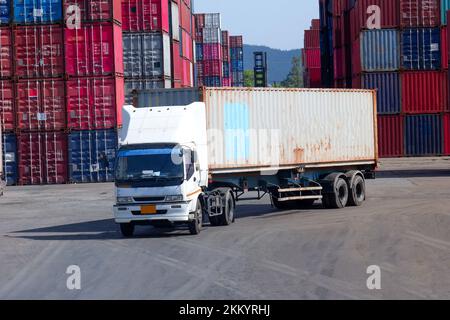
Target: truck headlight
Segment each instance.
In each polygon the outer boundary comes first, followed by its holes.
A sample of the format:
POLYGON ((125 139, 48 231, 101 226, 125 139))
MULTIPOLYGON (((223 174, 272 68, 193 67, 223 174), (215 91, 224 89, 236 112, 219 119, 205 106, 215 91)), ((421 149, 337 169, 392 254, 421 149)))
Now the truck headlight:
POLYGON ((133 198, 131 197, 117 197, 117 204, 128 204, 133 202, 133 198))
POLYGON ((181 195, 169 195, 171 196, 166 196, 165 199, 166 202, 179 202, 183 201, 183 196, 181 195))

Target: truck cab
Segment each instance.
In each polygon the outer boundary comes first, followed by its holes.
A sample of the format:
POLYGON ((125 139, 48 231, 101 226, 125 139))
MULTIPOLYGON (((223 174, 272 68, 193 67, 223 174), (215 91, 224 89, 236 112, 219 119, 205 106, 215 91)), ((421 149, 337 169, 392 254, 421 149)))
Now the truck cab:
POLYGON ((208 183, 208 172, 206 142, 206 130, 205 107, 203 103, 195 103, 187 107, 174 107, 136 108, 132 106, 125 106, 123 111, 124 119, 123 127, 120 131, 120 138, 115 170, 116 202, 114 209, 115 220, 120 226, 123 236, 132 236, 136 225, 151 225, 157 227, 187 226, 192 234, 196 234, 200 231, 203 221, 204 200, 203 195, 208 183))

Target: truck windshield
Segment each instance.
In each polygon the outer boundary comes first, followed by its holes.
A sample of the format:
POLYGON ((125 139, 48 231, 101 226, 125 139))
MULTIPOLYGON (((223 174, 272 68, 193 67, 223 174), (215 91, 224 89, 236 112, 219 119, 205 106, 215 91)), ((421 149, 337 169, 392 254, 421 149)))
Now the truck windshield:
POLYGON ((184 171, 181 153, 181 149, 163 148, 165 149, 149 149, 127 150, 119 151, 118 156, 116 170, 116 181, 129 182, 155 181, 168 180, 184 180, 184 171))

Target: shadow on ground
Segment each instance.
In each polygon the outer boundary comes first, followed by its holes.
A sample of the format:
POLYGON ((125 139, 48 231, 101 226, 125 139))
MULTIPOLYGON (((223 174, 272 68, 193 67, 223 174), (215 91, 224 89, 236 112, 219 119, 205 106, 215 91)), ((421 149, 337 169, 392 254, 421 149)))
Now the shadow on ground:
POLYGON ((446 177, 450 176, 450 169, 425 169, 421 170, 392 170, 380 171, 376 173, 376 178, 417 178, 440 177, 446 177))

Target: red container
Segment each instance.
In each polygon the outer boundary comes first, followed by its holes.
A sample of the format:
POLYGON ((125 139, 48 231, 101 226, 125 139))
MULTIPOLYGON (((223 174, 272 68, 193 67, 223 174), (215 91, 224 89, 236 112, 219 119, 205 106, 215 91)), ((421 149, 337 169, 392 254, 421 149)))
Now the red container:
POLYGON ((308 68, 320 68, 321 66, 321 54, 320 49, 303 49, 304 57, 304 65, 308 68))
POLYGON ((50 78, 64 76, 64 51, 63 30, 61 26, 57 25, 36 25, 34 26, 21 26, 14 29, 14 33, 15 41, 14 45, 15 59, 15 75, 19 78, 50 78))
POLYGON ((311 23, 311 30, 320 30, 320 19, 313 19, 311 23))
POLYGON ((76 77, 83 76, 98 76, 123 75, 123 51, 122 28, 118 25, 114 23, 94 23, 90 24, 85 24, 79 29, 65 29, 66 73, 70 76, 76 77))
POLYGON ((205 26, 205 14, 196 14, 194 15, 195 25, 196 29, 203 29, 205 26))
POLYGON ((334 63, 334 78, 337 79, 341 79, 345 78, 346 74, 344 73, 346 72, 345 55, 344 48, 340 47, 342 48, 335 48, 334 51, 334 57, 333 55, 334 63))
POLYGON ((223 87, 231 87, 232 85, 232 79, 230 78, 223 78, 222 83, 223 83, 223 87))
POLYGON ((191 61, 193 61, 193 48, 192 46, 193 42, 191 37, 190 34, 183 30, 181 30, 182 36, 182 56, 191 61))
POLYGON ((352 45, 351 56, 352 57, 351 62, 352 74, 353 76, 361 74, 362 70, 360 46, 360 40, 358 39, 354 41, 353 41, 352 45))
POLYGON ((197 76, 199 78, 203 78, 204 75, 203 70, 203 61, 197 61, 195 65, 197 76))
POLYGON ((442 65, 443 69, 448 69, 449 52, 449 48, 448 43, 449 45, 448 38, 448 28, 447 26, 443 26, 441 30, 441 57, 442 65))
POLYGON ((223 68, 223 61, 221 60, 205 60, 203 63, 203 72, 204 76, 216 76, 220 77, 222 76, 223 68))
POLYGON ((179 5, 180 25, 180 27, 184 30, 189 34, 192 34, 191 19, 192 15, 190 7, 189 7, 182 0, 179 5))
POLYGON ((230 46, 233 48, 238 48, 243 47, 243 37, 241 36, 230 36, 230 46))
POLYGON ((409 114, 432 113, 443 112, 448 111, 448 76, 447 72, 433 71, 428 71, 424 72, 405 72, 401 73, 402 101, 402 111, 409 114))
POLYGON ((440 0, 399 0, 400 10, 400 22, 402 27, 410 28, 411 27, 435 27, 440 25, 440 0))
POLYGON ((173 72, 172 78, 181 82, 182 78, 182 74, 183 66, 182 59, 180 56, 180 45, 178 42, 174 41, 172 43, 172 57, 173 61, 172 74, 173 72))
POLYGON ((21 185, 60 184, 67 182, 67 138, 65 134, 61 132, 47 132, 45 133, 20 133, 17 138, 18 158, 18 184, 21 185))
POLYGON ((322 87, 321 82, 321 69, 319 68, 310 68, 309 70, 308 68, 309 80, 310 88, 320 88, 322 87))
POLYGON ((396 157, 400 157, 404 156, 404 120, 402 116, 394 115, 383 116, 379 115, 378 118, 378 145, 379 157, 383 158, 396 157))
POLYGON ((193 85, 191 82, 191 77, 192 69, 190 60, 182 59, 183 68, 182 73, 182 85, 185 87, 192 87, 193 85))
POLYGON ((222 46, 222 60, 225 61, 230 61, 230 47, 226 46, 222 46))
POLYGON ((10 28, 0 28, 0 78, 6 78, 11 77, 13 73, 12 60, 13 59, 12 54, 12 33, 10 28))
POLYGON ((203 44, 203 60, 221 60, 222 58, 222 49, 221 44, 203 44))
POLYGON ((122 109, 124 102, 124 79, 120 77, 99 77, 97 78, 78 78, 69 80, 66 85, 67 95, 67 125, 69 129, 78 130, 96 130, 116 128, 122 124, 122 109))
POLYGON ((122 0, 65 0, 64 3, 64 8, 66 23, 70 23, 76 13, 76 10, 79 10, 82 22, 107 21, 116 21, 121 23, 122 19, 122 0))
POLYGON ((15 128, 15 119, 14 98, 15 94, 14 93, 14 87, 12 81, 6 80, 0 80, 0 124, 3 131, 13 131, 15 128))
POLYGON ((444 135, 443 133, 444 143, 444 155, 450 155, 450 114, 444 114, 443 117, 443 127, 444 135))
POLYGON ((320 30, 305 30, 304 41, 304 48, 320 48, 320 30))
POLYGON ((38 80, 22 80, 17 83, 16 92, 17 124, 18 129, 25 131, 50 131, 63 130, 66 126, 65 115, 66 111, 65 104, 65 92, 63 80, 46 79, 44 80, 40 79, 38 80))
POLYGON ((353 8, 350 13, 350 20, 352 40, 358 39, 361 29, 368 29, 368 23, 372 21, 373 13, 374 11, 368 9, 376 8, 373 6, 378 6, 380 9, 381 28, 398 28, 400 25, 400 17, 399 10, 398 1, 388 0, 358 0, 353 8), (370 14, 367 13, 369 10, 370 14))
POLYGON ((124 31, 140 32, 145 31, 160 31, 169 32, 169 10, 168 8, 169 2, 165 0, 122 0, 122 25, 124 31))

